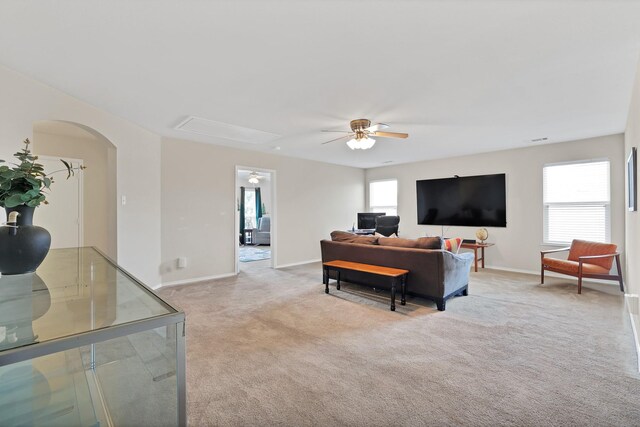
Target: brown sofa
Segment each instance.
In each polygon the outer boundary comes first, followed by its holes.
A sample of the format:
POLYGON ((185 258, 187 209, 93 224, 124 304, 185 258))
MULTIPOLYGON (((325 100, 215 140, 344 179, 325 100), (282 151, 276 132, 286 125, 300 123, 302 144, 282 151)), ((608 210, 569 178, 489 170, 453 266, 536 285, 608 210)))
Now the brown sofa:
MULTIPOLYGON (((370 238, 368 242, 358 243, 323 240, 321 242, 322 262, 341 260, 410 270, 407 280, 407 294, 413 295, 429 299, 436 302, 438 310, 444 311, 447 298, 459 295, 467 295, 470 270, 473 259, 473 253, 454 254, 440 249, 428 249, 404 247, 398 247, 395 242, 384 240, 382 245, 370 238)), ((341 273, 341 280, 386 289, 390 288, 388 281, 378 277, 364 273, 346 271, 341 273)), ((331 272, 329 277, 336 279, 335 274, 331 272)), ((405 239, 390 239, 394 240, 407 240, 405 239)))

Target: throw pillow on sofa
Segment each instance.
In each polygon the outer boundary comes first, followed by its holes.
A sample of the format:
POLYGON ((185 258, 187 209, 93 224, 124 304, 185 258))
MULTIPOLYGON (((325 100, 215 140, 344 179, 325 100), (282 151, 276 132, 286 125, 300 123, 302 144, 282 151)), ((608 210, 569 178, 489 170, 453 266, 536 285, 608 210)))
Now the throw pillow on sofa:
POLYGON ((382 237, 378 239, 378 244, 382 246, 388 246, 409 248, 428 249, 442 249, 442 239, 439 237, 423 237, 416 239, 395 238, 387 237, 382 237))
POLYGON ((375 232, 374 235, 375 237, 382 238, 388 238, 386 237, 393 238, 398 238, 398 237, 397 233, 393 233, 389 236, 386 236, 377 232, 375 232))
POLYGON ((444 241, 444 245, 443 249, 452 253, 457 254, 459 251, 461 245, 462 239, 460 238, 450 238, 452 239, 447 239, 444 241))
POLYGON ((370 235, 358 235, 351 233, 337 230, 332 232, 331 233, 331 240, 334 241, 348 243, 354 243, 363 244, 374 245, 378 244, 378 238, 370 235))

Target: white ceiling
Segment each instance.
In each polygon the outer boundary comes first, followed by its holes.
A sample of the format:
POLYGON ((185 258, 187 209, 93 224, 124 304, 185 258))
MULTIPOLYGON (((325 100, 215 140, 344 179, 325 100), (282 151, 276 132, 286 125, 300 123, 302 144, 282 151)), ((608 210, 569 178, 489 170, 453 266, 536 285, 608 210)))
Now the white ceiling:
POLYGON ((0 3, 0 63, 162 135, 362 167, 380 166, 385 160, 398 163, 526 146, 529 139, 546 137, 555 142, 622 132, 625 126, 633 80, 640 49, 640 1, 407 1, 320 0, 138 1, 80 1, 46 2, 26 0, 0 3), (349 119, 366 118, 391 125, 390 131, 409 132, 408 140, 379 140, 372 151, 350 151, 344 143, 320 144, 336 135, 319 132, 323 129, 348 129, 349 119), (265 145, 250 144, 178 131, 172 128, 190 115, 283 136, 265 145))

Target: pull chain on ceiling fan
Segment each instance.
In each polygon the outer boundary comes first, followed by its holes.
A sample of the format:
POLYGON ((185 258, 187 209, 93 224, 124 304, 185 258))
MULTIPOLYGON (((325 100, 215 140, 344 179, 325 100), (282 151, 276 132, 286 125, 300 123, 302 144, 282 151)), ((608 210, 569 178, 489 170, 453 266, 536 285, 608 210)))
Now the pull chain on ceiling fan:
POLYGON ((323 130, 323 132, 335 132, 344 133, 348 134, 323 143, 321 144, 326 144, 348 138, 347 144, 352 150, 363 149, 363 150, 372 148, 376 141, 376 140, 371 137, 394 138, 400 138, 404 139, 408 137, 408 133, 388 132, 382 131, 380 130, 389 128, 389 125, 382 123, 377 123, 371 126, 371 121, 367 119, 357 119, 350 122, 351 131, 343 131, 323 130))

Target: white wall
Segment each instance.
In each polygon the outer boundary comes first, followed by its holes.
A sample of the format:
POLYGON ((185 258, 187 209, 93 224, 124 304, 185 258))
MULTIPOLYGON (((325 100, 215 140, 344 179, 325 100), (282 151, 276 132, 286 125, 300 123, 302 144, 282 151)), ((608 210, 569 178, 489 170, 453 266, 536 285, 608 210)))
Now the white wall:
POLYGON ((235 270, 234 249, 239 237, 234 222, 236 211, 235 166, 252 166, 276 171, 275 192, 276 267, 320 259, 320 240, 328 237, 332 230, 349 228, 358 212, 364 208, 364 173, 362 169, 334 165, 175 139, 162 139, 162 282, 168 284, 233 274, 235 270), (176 259, 183 256, 187 257, 188 268, 176 270, 176 259))
POLYGON ((159 284, 160 246, 160 137, 125 120, 87 104, 52 88, 0 66, 0 143, 0 158, 7 159, 20 148, 23 139, 32 137, 33 123, 44 120, 60 120, 83 124, 99 132, 117 147, 117 183, 118 201, 123 194, 127 196, 127 206, 118 205, 118 263, 146 283, 152 286, 159 284))
MULTIPOLYGON (((626 211, 626 275, 625 279, 627 300, 629 310, 635 327, 636 337, 636 343, 640 342, 640 299, 638 296, 640 293, 640 211, 631 212, 626 211)), ((624 155, 628 157, 632 147, 640 149, 640 65, 637 71, 628 118, 625 134, 625 140, 624 155)), ((638 363, 640 369, 640 348, 638 348, 638 363)))
MULTIPOLYGON (((624 170, 623 135, 613 135, 570 142, 552 144, 466 156, 370 169, 366 171, 366 180, 398 178, 398 212, 401 218, 400 235, 408 237, 431 235, 441 235, 443 229, 439 226, 417 225, 416 180, 449 177, 455 175, 466 176, 486 174, 506 173, 507 187, 507 228, 489 228, 489 241, 497 245, 486 251, 486 265, 510 269, 537 272, 541 266, 539 252, 543 247, 542 169, 544 164, 598 158, 608 158, 611 162, 611 238, 618 246, 620 251, 624 251, 625 242, 624 235, 624 170)), ((476 227, 445 227, 445 236, 475 239, 476 227)))
MULTIPOLYGON (((116 164, 109 165, 110 151, 115 151, 115 147, 106 141, 89 134, 73 136, 56 134, 38 131, 38 125, 33 133, 34 139, 33 150, 34 154, 51 156, 65 159, 72 158, 83 160, 83 165, 87 168, 82 172, 83 186, 83 228, 84 246, 94 246, 113 258, 117 258, 117 229, 114 225, 113 220, 117 215, 116 186, 116 164)), ((56 181, 64 179, 64 175, 59 175, 56 181)), ((55 182, 51 191, 57 190, 55 182)), ((43 206, 42 209, 48 209, 50 206, 43 206)), ((75 126, 70 123, 63 126, 75 126)))

